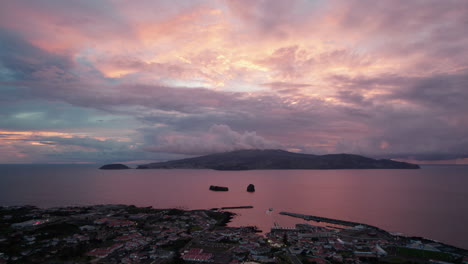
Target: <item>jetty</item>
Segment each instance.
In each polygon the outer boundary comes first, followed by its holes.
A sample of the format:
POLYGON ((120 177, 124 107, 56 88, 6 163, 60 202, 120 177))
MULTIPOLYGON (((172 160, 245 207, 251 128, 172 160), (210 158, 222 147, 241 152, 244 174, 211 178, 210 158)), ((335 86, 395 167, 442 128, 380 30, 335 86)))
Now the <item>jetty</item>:
POLYGON ((281 215, 285 215, 298 218, 301 218, 308 221, 325 222, 325 223, 338 224, 338 225, 354 227, 359 225, 367 227, 376 228, 374 227, 366 224, 348 221, 335 219, 310 215, 286 212, 280 212, 281 215))
MULTIPOLYGON (((329 218, 310 215, 301 214, 286 212, 281 212, 278 214, 294 217, 301 218, 308 221, 312 221, 321 222, 340 225, 345 226, 357 228, 366 228, 392 235, 387 231, 378 227, 362 223, 355 222, 336 219, 329 218)), ((339 229, 344 229, 337 227, 333 227, 339 229)))
POLYGON ((252 206, 238 206, 234 207, 222 207, 220 208, 224 210, 233 209, 251 209, 255 207, 252 206))

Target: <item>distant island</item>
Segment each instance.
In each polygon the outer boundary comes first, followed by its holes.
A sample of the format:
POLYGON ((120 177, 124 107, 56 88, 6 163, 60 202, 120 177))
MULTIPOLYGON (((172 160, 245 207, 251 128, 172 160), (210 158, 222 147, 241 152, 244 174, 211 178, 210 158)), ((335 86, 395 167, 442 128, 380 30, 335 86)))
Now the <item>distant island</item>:
POLYGON ((129 169, 131 168, 123 164, 106 164, 108 165, 104 165, 99 168, 99 169, 106 170, 116 170, 129 169))
POLYGON ((266 170, 289 169, 419 169, 419 165, 404 162, 400 162, 387 159, 382 159, 378 160, 353 154, 337 154, 319 155, 295 153, 276 149, 270 149, 268 150, 241 150, 229 152, 213 154, 192 158, 139 165, 136 169, 203 169, 226 170, 266 170))

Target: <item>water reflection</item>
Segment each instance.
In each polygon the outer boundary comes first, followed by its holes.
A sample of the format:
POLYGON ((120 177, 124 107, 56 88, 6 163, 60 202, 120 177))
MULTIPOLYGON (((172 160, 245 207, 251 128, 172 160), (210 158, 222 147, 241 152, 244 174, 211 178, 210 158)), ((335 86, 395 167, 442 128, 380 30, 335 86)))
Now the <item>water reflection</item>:
POLYGON ((104 171, 93 167, 47 166, 2 166, 0 168, 0 204, 5 205, 34 204, 42 207, 117 203, 164 208, 204 209, 231 206, 253 205, 255 209, 245 209, 233 210, 240 215, 234 219, 232 225, 255 225, 264 230, 268 230, 275 222, 284 226, 291 226, 301 220, 279 215, 279 211, 287 211, 367 223, 392 231, 432 238, 468 248, 468 230, 465 225, 468 221, 468 176, 468 167, 424 167, 420 170, 292 170, 225 172, 206 170, 138 170, 104 171), (215 192, 207 190, 210 185, 229 186, 229 192, 215 192), (245 192, 249 183, 255 184, 256 193, 245 192), (271 215, 264 213, 270 208, 274 209, 271 215))

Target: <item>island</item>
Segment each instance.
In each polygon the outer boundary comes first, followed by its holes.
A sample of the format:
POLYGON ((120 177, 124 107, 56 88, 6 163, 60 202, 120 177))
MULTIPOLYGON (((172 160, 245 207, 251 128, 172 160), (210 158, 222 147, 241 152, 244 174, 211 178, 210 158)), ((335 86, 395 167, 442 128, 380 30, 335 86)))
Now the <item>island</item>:
POLYGON ((227 191, 229 190, 228 187, 219 186, 215 186, 211 185, 209 188, 209 190, 214 191, 227 191))
POLYGON ((265 170, 288 169, 420 169, 418 165, 409 163, 396 161, 388 159, 375 159, 353 154, 335 154, 319 155, 295 153, 277 149, 260 150, 254 149, 252 150, 241 150, 229 152, 212 154, 198 157, 161 162, 139 165, 136 169, 203 169, 226 170, 265 170))
POLYGON ((255 186, 253 184, 249 184, 247 188, 247 192, 255 192, 255 186))
POLYGON ((104 165, 99 168, 99 169, 104 170, 116 170, 129 169, 131 168, 123 164, 106 164, 108 165, 104 165))

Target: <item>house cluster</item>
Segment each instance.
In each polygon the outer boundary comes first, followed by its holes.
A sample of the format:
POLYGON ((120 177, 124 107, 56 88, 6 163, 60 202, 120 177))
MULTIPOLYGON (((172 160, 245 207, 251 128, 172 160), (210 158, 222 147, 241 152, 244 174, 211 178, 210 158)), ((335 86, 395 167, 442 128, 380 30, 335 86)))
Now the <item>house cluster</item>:
POLYGON ((94 223, 98 225, 102 225, 104 224, 108 226, 109 227, 117 228, 122 227, 129 227, 136 224, 135 222, 127 220, 115 219, 107 218, 107 217, 105 218, 101 218, 94 221, 94 223))
POLYGON ((365 232, 370 233, 375 230, 346 230, 346 234, 341 231, 319 226, 314 226, 306 224, 297 224, 296 228, 288 229, 273 228, 271 232, 267 234, 268 240, 274 248, 286 248, 288 253, 294 255, 304 255, 309 262, 322 262, 325 260, 332 260, 339 263, 357 263, 361 261, 377 260, 388 255, 388 254, 382 247, 394 246, 394 242, 389 242, 384 234, 375 234, 375 236, 364 238, 360 238, 358 234, 365 232))
POLYGON ((33 207, 0 207, 0 263, 74 263, 199 263, 234 264, 251 262, 258 263, 279 263, 300 264, 323 263, 372 263, 393 261, 423 263, 468 263, 468 251, 436 242, 420 239, 395 236, 383 230, 358 225, 351 228, 321 225, 299 224, 293 227, 282 227, 275 225, 269 233, 262 234, 254 227, 229 227, 223 226, 233 214, 225 212, 206 210, 187 211, 172 209, 139 208, 134 206, 116 205, 102 205, 98 206, 40 209, 33 207))
MULTIPOLYGON (((194 234, 202 233, 214 227, 219 222, 202 210, 194 211, 185 211, 173 209, 162 210, 121 205, 101 205, 99 206, 40 209, 33 207, 0 207, 0 230, 7 230, 0 234, 0 262, 15 263, 42 263, 48 261, 86 263, 92 261, 100 263, 150 263, 155 260, 162 261, 172 259, 177 251, 193 238, 194 234)), ((208 212, 212 215, 223 216, 224 213, 208 212)))
POLYGON ((190 248, 192 249, 186 251, 181 254, 182 255, 182 259, 186 261, 206 262, 212 262, 213 260, 213 255, 214 254, 210 253, 203 252, 203 249, 197 248, 190 248))

